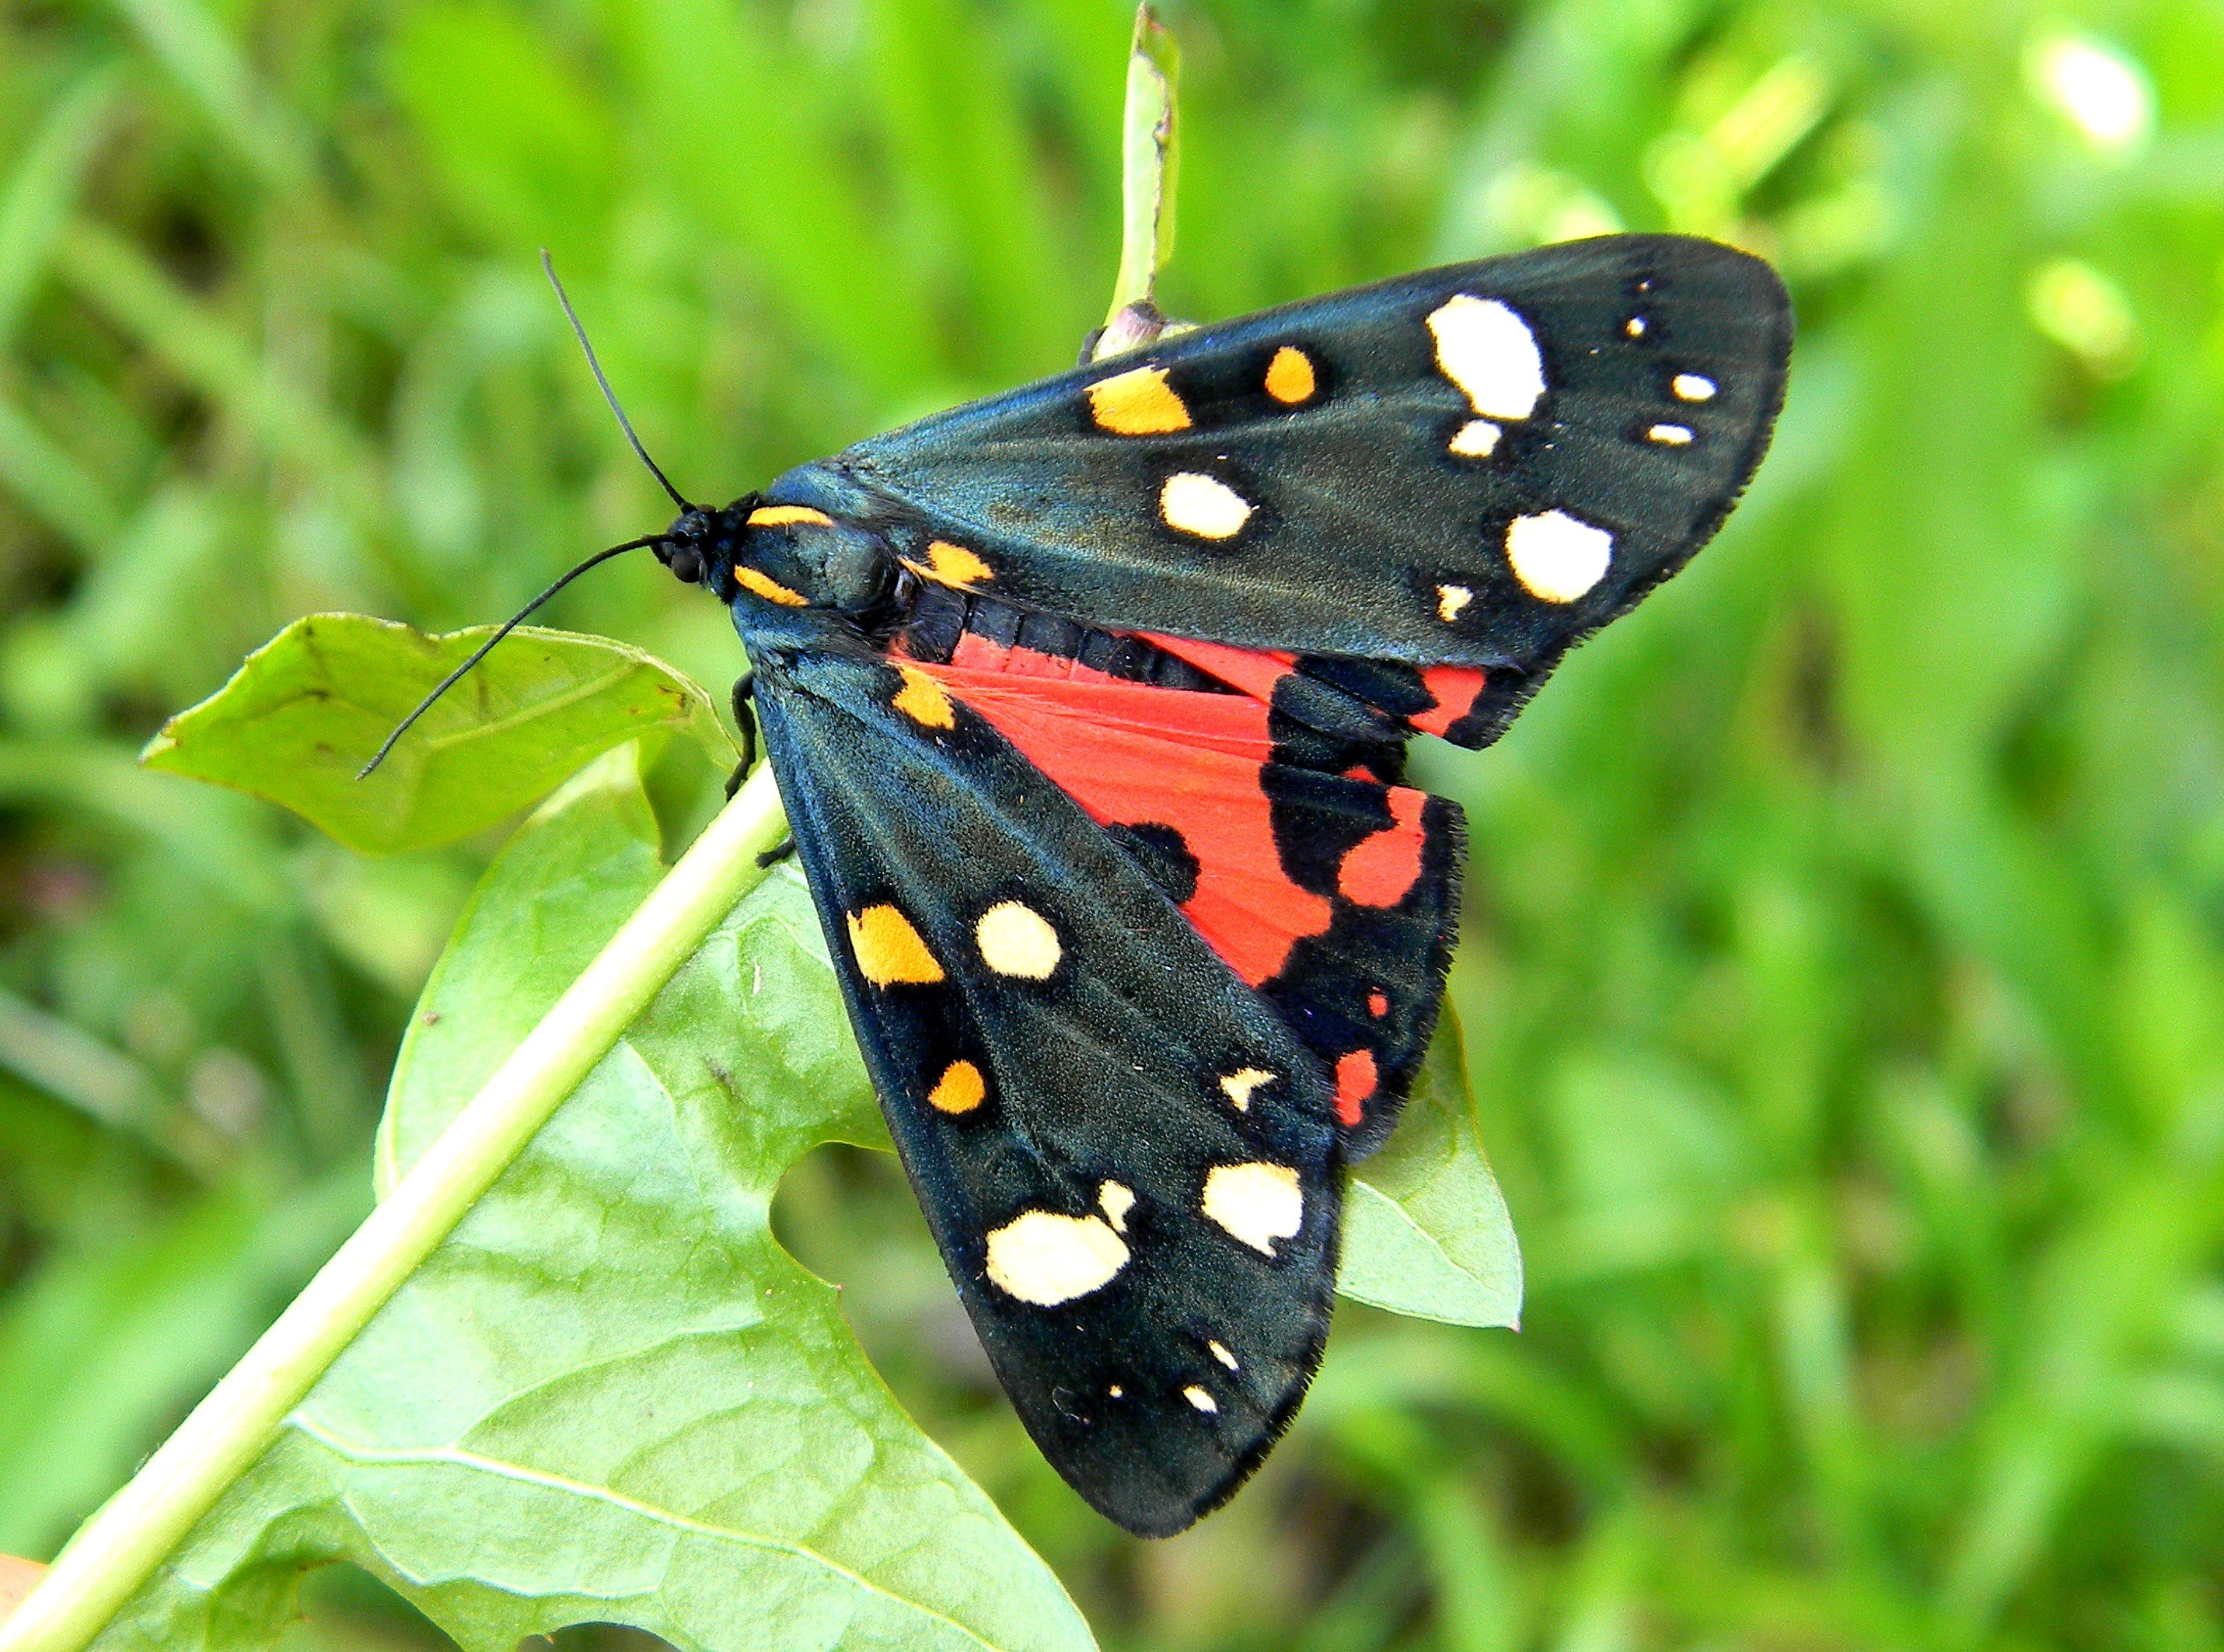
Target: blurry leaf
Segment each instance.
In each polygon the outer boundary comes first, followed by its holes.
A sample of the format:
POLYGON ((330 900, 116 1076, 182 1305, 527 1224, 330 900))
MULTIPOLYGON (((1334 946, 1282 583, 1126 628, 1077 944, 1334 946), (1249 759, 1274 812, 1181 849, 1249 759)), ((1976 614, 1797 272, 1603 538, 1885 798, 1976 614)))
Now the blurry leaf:
POLYGON ((936 363, 928 312, 916 286, 913 260, 894 251, 884 218, 858 179, 842 166, 841 122, 810 63, 779 43, 756 10, 705 0, 646 0, 618 18, 621 37, 632 50, 635 100, 654 121, 648 153, 707 229, 742 250, 764 283, 819 351, 838 361, 885 398, 914 392, 936 363))
POLYGON ((244 57, 218 17, 196 0, 119 0, 118 8, 139 31, 153 52, 202 106, 214 126, 254 163, 268 182, 287 189, 305 182, 309 171, 308 147, 297 126, 256 84, 244 57))
POLYGON ((230 1157, 228 1145, 213 1136, 203 1120, 169 1104, 144 1068, 82 1029, 5 990, 0 990, 0 1067, 111 1130, 134 1136, 159 1155, 205 1179, 214 1179, 230 1157))
POLYGON ((296 882, 324 937, 337 954, 405 1001, 420 991, 470 892, 471 871, 454 857, 419 855, 389 858, 364 857, 320 839, 307 843, 295 864, 296 882))
MULTIPOLYGON (((104 1652, 266 1647, 288 1617, 300 1570, 351 1560, 401 1592, 472 1652, 512 1652, 521 1637, 586 1620, 634 1624, 687 1652, 843 1647, 1084 1649, 1090 1636, 1055 1579, 950 1460, 899 1411, 843 1324, 833 1291, 787 1258, 768 1228, 770 1199, 786 1167, 821 1141, 875 1137, 875 1111, 806 895, 792 870, 756 889, 289 1417, 285 1433, 95 1644, 104 1652)), ((389 1142, 405 1165, 505 1051, 486 1029, 524 1028, 660 876, 656 831, 631 753, 611 753, 524 826, 491 869, 420 1006, 390 1098, 389 1142), (526 928, 560 968, 516 948, 526 928)))
POLYGON ((1056 264, 1046 225, 1047 197, 1039 186, 1017 93, 970 0, 870 0, 869 13, 879 92, 875 111, 889 133, 905 186, 926 220, 926 241, 945 247, 962 275, 982 368, 995 376, 1039 374, 1063 363, 1087 324, 1087 312, 1065 313, 1070 290, 1052 278, 1056 264))
MULTIPOLYGON (((153 356, 258 436, 272 453, 299 464, 343 497, 365 521, 383 520, 383 504, 372 482, 379 461, 358 432, 270 360, 232 320, 186 290, 134 242, 82 218, 56 246, 57 266, 68 281, 153 356)), ((160 9, 157 0, 141 0, 150 9, 160 9)))
POLYGON ((615 178, 617 136, 596 94, 517 10, 481 3, 414 6, 405 12, 393 43, 393 74, 397 92, 428 151, 434 175, 455 205, 481 231, 515 251, 552 246, 562 265, 601 259, 608 245, 608 218, 615 178), (500 96, 470 95, 470 87, 500 87, 500 96))
POLYGON ((357 1171, 351 1169, 291 1198, 269 1203, 243 1185, 210 1194, 137 1232, 107 1236, 51 1256, 11 1298, 0 1329, 0 1551, 46 1554, 123 1480, 186 1406, 247 1347, 277 1307, 309 1276, 364 1212, 368 1201, 357 1171))
POLYGON ((106 131, 117 99, 117 73, 112 66, 86 74, 52 106, 42 124, 0 187, 0 348, 14 343, 21 319, 44 275, 54 244, 73 209, 82 180, 106 131))
POLYGON ((148 766, 243 790, 290 807, 351 848, 385 853, 448 843, 498 821, 540 798, 593 755, 654 731, 688 733, 720 764, 739 759, 703 689, 641 651, 606 640, 525 627, 515 631, 405 736, 379 770, 361 782, 355 775, 397 722, 489 634, 483 627, 430 639, 406 626, 357 615, 320 615, 298 621, 252 655, 218 694, 171 719, 143 754, 148 766))
POLYGON ((1337 1287, 1345 1296, 1401 1313, 1462 1325, 1514 1327, 1519 1322, 1522 1295, 1521 1261, 1510 1217, 1480 1143, 1469 1098, 1459 1030, 1449 1005, 1398 1128, 1383 1149, 1358 1166, 1347 1186, 1343 1253, 1337 1287))

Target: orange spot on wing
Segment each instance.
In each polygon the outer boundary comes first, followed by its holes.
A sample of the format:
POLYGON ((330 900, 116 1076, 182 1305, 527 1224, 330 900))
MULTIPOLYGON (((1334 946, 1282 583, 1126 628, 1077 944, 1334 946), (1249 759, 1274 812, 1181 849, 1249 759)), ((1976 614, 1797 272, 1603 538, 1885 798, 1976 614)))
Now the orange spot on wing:
POLYGON ((1463 666, 1442 666, 1425 668, 1421 674, 1424 686, 1437 703, 1431 708, 1409 718, 1417 729, 1442 737, 1454 723, 1469 713, 1486 687, 1487 673, 1481 668, 1463 666))
POLYGON ((1362 1049, 1349 1053, 1338 1060, 1336 1069, 1336 1109, 1338 1120, 1347 1128, 1355 1127, 1361 1121, 1366 1103, 1375 1093, 1379 1081, 1376 1062, 1371 1052, 1362 1049))
POLYGON ((1311 398, 1316 390, 1316 376, 1311 362, 1303 351, 1286 345, 1278 349, 1267 372, 1265 384, 1268 393, 1277 400, 1286 404, 1300 403, 1311 398))
POLYGON ((846 916, 848 935, 858 970, 873 985, 883 987, 894 984, 932 984, 945 980, 945 972, 909 920, 894 904, 880 903, 846 916))
POLYGON ((747 520, 747 526, 760 528, 795 525, 831 526, 831 519, 826 513, 811 507, 794 505, 771 505, 754 510, 747 520))
POLYGON ((957 589, 969 589, 975 585, 993 579, 993 571, 989 565, 975 552, 949 541, 938 540, 929 543, 927 560, 924 563, 905 558, 905 565, 922 577, 957 589))
POLYGON ((985 1082, 978 1067, 970 1060, 961 1060, 950 1064, 927 1097, 929 1103, 937 1110, 951 1115, 962 1115, 977 1107, 985 1097, 985 1082))
POLYGON ((1130 370, 1087 387, 1093 420, 1102 427, 1115 434, 1129 435, 1166 434, 1187 428, 1191 421, 1185 404, 1168 383, 1165 370, 1146 367, 1130 370))
POLYGON ((950 730, 955 727, 953 704, 938 682, 928 674, 912 666, 899 666, 902 686, 891 702, 892 706, 924 726, 950 730))
POLYGON ((1387 996, 1379 991, 1369 992, 1368 1003, 1369 1013, 1379 1019, 1388 1013, 1390 1006, 1387 996))
POLYGON ((800 607, 807 604, 807 599, 801 594, 779 583, 757 569, 745 566, 737 566, 735 570, 736 578, 742 586, 760 597, 781 605, 800 607))
POLYGON ((1412 788, 1395 787, 1387 789, 1393 825, 1362 840, 1346 854, 1338 871, 1338 887, 1343 895, 1356 904, 1372 907, 1393 907, 1404 898, 1421 876, 1425 838, 1420 823, 1426 794, 1412 788))

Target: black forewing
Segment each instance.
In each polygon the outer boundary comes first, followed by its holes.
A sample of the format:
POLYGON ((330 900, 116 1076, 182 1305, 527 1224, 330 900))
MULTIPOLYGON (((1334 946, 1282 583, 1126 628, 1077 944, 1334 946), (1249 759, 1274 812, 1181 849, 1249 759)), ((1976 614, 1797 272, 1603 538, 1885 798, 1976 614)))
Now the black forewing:
POLYGON ((1101 625, 1316 654, 1513 668, 1534 679, 1577 640, 1674 572, 1712 535, 1758 465, 1781 399, 1791 334, 1788 297, 1761 261, 1705 240, 1651 235, 1598 237, 1404 277, 1225 322, 915 423, 785 478, 773 493, 875 518, 919 556, 936 537, 964 545, 994 570, 976 589, 1101 625), (1541 354, 1545 393, 1528 417, 1502 419, 1488 457, 1455 454, 1450 443, 1478 410, 1442 368, 1429 317, 1457 294, 1506 304, 1525 322, 1541 354), (1541 598, 1517 574, 1507 555, 1510 525, 1556 510, 1612 535, 1604 576, 1572 601, 1541 598), (1092 417, 1088 386, 1140 366, 1162 367, 1191 423, 1167 434, 1115 434, 1092 417), (1222 541, 1178 531, 1162 519, 1161 490, 1176 472, 1209 475, 1252 507, 1240 531, 1222 541), (1263 388, 1274 354, 1286 345, 1304 352, 1317 383, 1308 400, 1286 407, 1263 388), (1703 401, 1677 392, 1677 379, 1709 387, 1703 401))
MULTIPOLYGON (((1072 802, 976 715, 870 654, 760 649, 752 650, 763 731, 862 1050, 931 1228, 1005 1389, 1046 1457, 1102 1513, 1145 1535, 1178 1531, 1227 1496, 1262 1456, 1293 1413, 1317 1364, 1331 1306, 1341 1190, 1331 1104, 1320 1073, 1283 1023, 1221 963, 1154 883, 1072 802), (1115 1232, 1127 1259, 1101 1287, 1049 1306, 1019 1299, 991 1276, 989 1237, 1033 1212, 1115 1232), (1262 1250, 1202 1213, 1215 1168, 1245 1165, 1294 1172, 1299 1223, 1262 1250), (1041 980, 991 968, 979 929, 983 913, 1019 902, 1055 930, 1058 960, 1041 980), (922 943, 941 979, 892 979, 888 925, 862 943, 851 921, 875 908, 894 908, 922 943), (984 1094, 963 1112, 939 1110, 929 1098, 959 1062, 973 1064, 984 1094), (1221 1079, 1248 1073, 1242 1111, 1221 1079)), ((1248 1170, 1229 1187, 1259 1193, 1260 1171, 1248 1170)), ((1266 1210, 1234 1196, 1223 1212, 1266 1210)))

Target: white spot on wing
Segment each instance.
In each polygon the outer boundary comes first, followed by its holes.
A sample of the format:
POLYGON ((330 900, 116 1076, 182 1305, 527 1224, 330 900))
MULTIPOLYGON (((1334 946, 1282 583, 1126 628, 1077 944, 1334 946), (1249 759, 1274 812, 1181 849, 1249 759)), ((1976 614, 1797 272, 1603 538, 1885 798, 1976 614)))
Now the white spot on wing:
POLYGON ((1703 376, 1691 373, 1681 373, 1674 377, 1671 387, 1676 396, 1688 402, 1706 402, 1715 395, 1717 387, 1712 380, 1703 376))
POLYGON ((1219 1408, 1216 1401, 1210 1392, 1199 1385, 1191 1385, 1183 1389, 1183 1395, 1195 1408, 1208 1415, 1216 1414, 1219 1408))
POLYGON ((1275 1075, 1267 1070, 1247 1067, 1233 1073, 1223 1075, 1220 1080, 1221 1087, 1233 1106, 1240 1112, 1248 1111, 1252 1096, 1259 1086, 1273 1081, 1275 1075))
POLYGON ((1647 324, 1644 317, 1637 316, 1630 319, 1627 324, 1625 330, 1627 336, 1633 339, 1641 338, 1646 331, 1647 324))
POLYGON ((1295 1169, 1266 1161, 1215 1166, 1206 1177, 1201 1201, 1203 1214, 1236 1239, 1270 1257, 1274 1255, 1273 1241, 1294 1237, 1303 1222, 1303 1196, 1295 1169))
POLYGON ((1690 445, 1694 434, 1689 427, 1678 425, 1664 423, 1652 426, 1647 433, 1649 440, 1656 443, 1674 446, 1690 445))
POLYGON ((1062 956, 1062 946, 1055 928, 1040 914, 1020 901, 1001 902, 984 913, 976 925, 976 940, 983 960, 996 973, 1023 979, 1045 980, 1056 970, 1062 956))
POLYGON ((1472 601, 1473 592, 1469 587, 1459 585, 1440 585, 1436 588, 1438 598, 1437 611, 1439 618, 1448 623, 1455 622, 1460 614, 1472 601))
POLYGON ((1128 1248, 1109 1225, 1096 1216, 1075 1218, 1042 1210, 1027 1211, 986 1236, 986 1271, 990 1282, 1015 1300, 1038 1306, 1054 1306, 1082 1297, 1103 1287, 1119 1273, 1130 1258, 1128 1248))
POLYGON ((1161 489, 1160 509, 1163 520, 1175 529, 1205 539, 1223 540, 1238 534, 1252 513, 1253 507, 1232 489, 1216 478, 1199 472, 1180 472, 1167 478, 1161 489))
POLYGON ((1472 420, 1463 424, 1449 443, 1449 451, 1456 455, 1463 457, 1488 458, 1493 453, 1501 433, 1499 426, 1488 420, 1472 420))
POLYGON ((1101 1184, 1098 1193, 1098 1203, 1114 1230, 1121 1234, 1125 1233, 1125 1218, 1135 1203, 1136 1196, 1132 1189, 1116 1181, 1108 1180, 1101 1184))
POLYGON ((1612 535, 1558 510, 1514 518, 1506 531, 1506 551, 1509 564, 1524 587, 1540 600, 1570 604, 1586 593, 1602 578, 1610 563, 1612 535))
POLYGON ((1488 417, 1516 420, 1528 417, 1545 389, 1541 357, 1533 334, 1522 318, 1503 303, 1463 294, 1456 294, 1427 317, 1440 370, 1466 394, 1476 414, 1488 417))
POLYGON ((1238 1360, 1227 1347, 1217 1340, 1209 1340, 1208 1347, 1213 1357, 1227 1369, 1232 1371, 1239 1369, 1238 1360))

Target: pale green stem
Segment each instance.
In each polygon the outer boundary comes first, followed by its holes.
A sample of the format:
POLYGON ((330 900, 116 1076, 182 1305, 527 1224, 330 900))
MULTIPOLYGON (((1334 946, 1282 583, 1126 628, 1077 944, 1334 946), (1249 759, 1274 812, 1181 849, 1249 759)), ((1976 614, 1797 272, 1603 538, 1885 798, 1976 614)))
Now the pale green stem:
POLYGON ((623 927, 292 1304, 120 1492, 84 1525, 47 1573, 0 1630, 0 1652, 79 1652, 151 1575, 198 1520, 267 1447, 284 1418, 403 1282, 428 1256, 762 872, 756 857, 780 841, 787 821, 768 766, 761 765, 623 927))
POLYGON ((1107 319, 1107 332, 1116 332, 1123 309, 1153 300, 1156 275, 1171 254, 1173 232, 1173 174, 1176 162, 1175 91, 1178 60, 1172 37, 1159 22, 1149 3, 1138 9, 1128 71, 1122 140, 1122 253, 1114 294, 1107 319))

